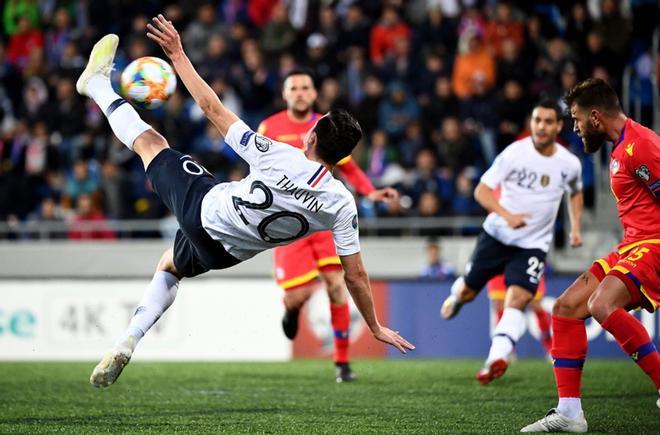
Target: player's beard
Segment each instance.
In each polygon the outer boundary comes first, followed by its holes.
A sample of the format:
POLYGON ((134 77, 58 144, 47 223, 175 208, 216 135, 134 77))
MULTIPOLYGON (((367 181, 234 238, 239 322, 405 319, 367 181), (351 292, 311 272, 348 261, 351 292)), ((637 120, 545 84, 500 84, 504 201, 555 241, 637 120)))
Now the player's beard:
POLYGON ((603 132, 597 131, 593 125, 589 121, 589 127, 583 132, 582 138, 584 149, 586 153, 592 154, 598 151, 607 139, 607 135, 603 132))

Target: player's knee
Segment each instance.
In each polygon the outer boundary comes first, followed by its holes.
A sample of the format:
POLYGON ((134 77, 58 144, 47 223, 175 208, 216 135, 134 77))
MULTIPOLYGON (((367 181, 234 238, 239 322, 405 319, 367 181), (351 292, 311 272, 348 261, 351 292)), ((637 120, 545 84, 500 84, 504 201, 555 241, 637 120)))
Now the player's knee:
POLYGON ((330 301, 334 304, 342 304, 347 300, 346 294, 344 280, 342 272, 332 272, 332 273, 324 275, 324 279, 326 286, 327 291, 330 301))
POLYGON ((555 302, 554 306, 553 304, 552 314, 557 316, 564 317, 573 318, 577 312, 579 307, 572 298, 561 295, 555 302))
POLYGON ((150 129, 145 131, 134 141, 133 146, 134 150, 138 151, 138 149, 151 151, 152 153, 156 153, 165 148, 169 148, 169 145, 167 141, 164 137, 154 130, 150 129))
POLYGON ((176 269, 173 259, 173 248, 169 248, 169 249, 165 251, 161 257, 157 266, 157 271, 163 271, 168 272, 176 276, 180 279, 182 278, 176 269))
POLYGON ((462 302, 470 302, 475 299, 477 295, 477 291, 465 285, 463 285, 458 294, 459 298, 462 302))
POLYGON ((593 294, 592 294, 588 300, 587 305, 590 314, 600 323, 604 322, 607 318, 616 308, 612 303, 611 304, 605 296, 604 298, 603 292, 597 291, 593 294))
POLYGON ((284 297, 284 304, 287 310, 297 310, 302 308, 302 307, 309 298, 313 292, 312 288, 308 286, 300 287, 290 290, 286 290, 284 297))

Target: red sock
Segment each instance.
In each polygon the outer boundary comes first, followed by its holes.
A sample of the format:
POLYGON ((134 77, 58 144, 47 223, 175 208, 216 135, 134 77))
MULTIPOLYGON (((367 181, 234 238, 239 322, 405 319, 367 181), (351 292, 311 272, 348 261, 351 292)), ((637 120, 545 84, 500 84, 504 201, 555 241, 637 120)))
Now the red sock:
POLYGON ((621 347, 653 381, 657 389, 660 389, 660 355, 657 351, 648 333, 642 324, 634 317, 623 308, 619 308, 610 314, 601 326, 613 335, 621 347))
POLYGON ((549 314, 545 310, 541 309, 534 310, 536 316, 541 335, 540 339, 543 346, 547 353, 551 352, 552 343, 550 329, 550 323, 551 319, 549 314))
POLYGON ((350 311, 348 301, 342 305, 330 304, 331 314, 331 321, 334 332, 335 356, 335 363, 343 363, 348 362, 349 332, 350 324, 350 311))
POLYGON ((585 326, 583 320, 561 317, 552 315, 552 348, 551 353, 553 360, 554 371, 558 392, 560 398, 566 397, 579 398, 580 396, 582 370, 587 351, 587 339, 585 326))

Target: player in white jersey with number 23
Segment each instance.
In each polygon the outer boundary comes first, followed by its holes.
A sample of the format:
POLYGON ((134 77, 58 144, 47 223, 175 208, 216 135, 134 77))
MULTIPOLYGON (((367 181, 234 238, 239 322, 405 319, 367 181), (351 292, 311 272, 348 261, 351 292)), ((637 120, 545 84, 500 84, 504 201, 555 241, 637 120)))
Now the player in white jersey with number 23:
POLYGON ((180 227, 173 247, 165 252, 128 328, 93 371, 89 381, 98 388, 113 384, 131 357, 139 341, 175 299, 180 279, 195 276, 210 270, 231 267, 267 249, 288 243, 317 231, 332 230, 349 291, 375 338, 404 352, 415 348, 397 333, 381 325, 376 316, 367 273, 360 256, 356 205, 350 192, 332 176, 332 169, 338 161, 350 154, 361 137, 360 125, 345 111, 333 111, 322 117, 308 136, 306 152, 256 134, 220 101, 218 97, 197 73, 183 50, 179 35, 170 21, 159 14, 148 27, 147 36, 161 46, 188 90, 207 117, 225 138, 226 142, 250 165, 250 175, 239 182, 220 183, 192 158, 169 148, 166 140, 141 119, 133 107, 113 91, 109 79, 119 39, 116 35, 107 35, 94 46, 88 63, 77 83, 78 92, 91 98, 100 106, 117 138, 140 156, 155 191, 176 217, 180 227))

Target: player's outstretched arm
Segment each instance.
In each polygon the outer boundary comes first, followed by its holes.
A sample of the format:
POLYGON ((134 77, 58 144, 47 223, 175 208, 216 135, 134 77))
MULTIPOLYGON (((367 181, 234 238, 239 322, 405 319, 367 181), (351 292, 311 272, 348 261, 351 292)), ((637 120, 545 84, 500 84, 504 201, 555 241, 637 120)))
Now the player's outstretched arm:
POLYGON ((147 37, 158 43, 170 60, 185 86, 207 117, 215 126, 224 137, 227 133, 229 128, 234 122, 239 120, 238 116, 224 106, 217 95, 204 80, 200 77, 182 48, 181 40, 178 32, 170 21, 166 20, 164 15, 160 14, 152 19, 153 23, 147 25, 148 30, 147 37))
POLYGON ((360 253, 344 256, 340 256, 342 266, 345 272, 345 281, 348 289, 357 307, 375 338, 378 340, 396 347, 401 353, 406 353, 406 350, 413 350, 415 347, 401 336, 397 332, 379 324, 374 307, 372 294, 366 269, 362 261, 360 253))

